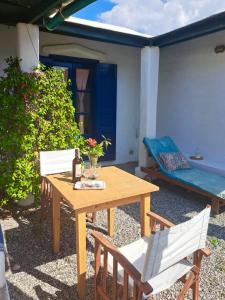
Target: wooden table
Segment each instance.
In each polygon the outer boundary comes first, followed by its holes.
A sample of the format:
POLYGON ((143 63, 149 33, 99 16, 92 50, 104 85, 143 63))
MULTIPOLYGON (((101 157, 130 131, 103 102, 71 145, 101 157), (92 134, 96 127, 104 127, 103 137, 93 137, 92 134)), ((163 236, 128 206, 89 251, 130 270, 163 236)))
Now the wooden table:
POLYGON ((48 181, 52 187, 52 224, 53 252, 58 254, 60 246, 60 201, 63 200, 75 211, 76 224, 75 228, 76 236, 76 246, 78 275, 78 293, 80 298, 85 297, 86 271, 86 213, 90 213, 101 210, 106 209, 108 210, 108 234, 112 236, 113 232, 114 214, 113 208, 121 205, 125 205, 136 202, 140 202, 140 211, 141 233, 143 235, 149 235, 149 221, 146 214, 150 209, 150 193, 153 192, 158 191, 158 187, 130 174, 115 167, 105 167, 100 170, 100 177, 97 179, 106 181, 106 189, 102 190, 73 190, 73 185, 71 181, 71 174, 67 173, 56 174, 47 176, 48 181))

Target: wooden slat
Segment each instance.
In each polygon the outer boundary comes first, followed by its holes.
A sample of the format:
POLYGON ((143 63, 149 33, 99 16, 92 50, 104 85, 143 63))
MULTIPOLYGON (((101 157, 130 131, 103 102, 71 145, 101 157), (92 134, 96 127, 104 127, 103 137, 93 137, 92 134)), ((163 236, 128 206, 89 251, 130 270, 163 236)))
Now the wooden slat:
POLYGON ((98 299, 99 300, 102 298, 102 299, 107 300, 111 300, 111 299, 108 295, 104 293, 103 288, 103 287, 99 285, 98 287, 97 285, 97 291, 100 296, 98 299))
POLYGON ((101 233, 95 231, 91 234, 95 239, 96 240, 100 242, 101 244, 116 260, 127 272, 132 279, 137 283, 139 283, 139 285, 145 294, 150 294, 152 290, 152 288, 149 284, 148 282, 144 283, 140 283, 141 281, 141 275, 139 271, 130 263, 126 257, 122 255, 122 254, 118 249, 117 247, 116 247, 105 238, 101 233))
POLYGON ((100 275, 101 259, 101 246, 99 242, 97 240, 95 243, 95 274, 94 279, 95 295, 95 300, 97 300, 99 299, 97 287, 99 286, 100 280, 100 275))
POLYGON ((160 222, 160 230, 164 230, 165 226, 164 224, 160 222))
POLYGON ((108 253, 104 248, 104 261, 103 276, 103 286, 104 292, 107 292, 107 288, 108 272, 108 253))
POLYGON ((118 272, 117 274, 118 270, 118 264, 115 258, 113 258, 113 279, 112 294, 112 300, 117 300, 117 280, 118 272))
POLYGON ((142 300, 143 298, 143 293, 140 289, 138 292, 138 300, 142 300))
POLYGON ((134 281, 133 290, 133 300, 138 300, 138 287, 136 283, 134 281))
POLYGON ((123 294, 123 300, 128 300, 129 298, 128 299, 129 295, 128 284, 129 276, 127 272, 126 271, 125 269, 124 272, 124 279, 123 294))

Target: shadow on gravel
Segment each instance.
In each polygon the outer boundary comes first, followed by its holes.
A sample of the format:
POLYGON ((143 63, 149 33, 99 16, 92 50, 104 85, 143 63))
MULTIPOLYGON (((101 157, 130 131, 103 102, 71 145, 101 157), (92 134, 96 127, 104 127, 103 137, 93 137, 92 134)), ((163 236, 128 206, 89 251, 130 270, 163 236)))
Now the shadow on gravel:
POLYGON ((26 300, 34 300, 32 299, 34 298, 30 297, 17 287, 11 283, 9 282, 7 282, 9 290, 9 292, 11 299, 17 300, 21 299, 26 300), (13 290, 13 294, 12 292, 13 290))
MULTIPOLYGON (((159 180, 152 181, 152 183, 160 187, 159 192, 152 193, 151 198, 151 210, 169 220, 175 224, 178 224, 186 221, 190 219, 194 214, 199 212, 205 208, 208 203, 205 197, 192 192, 189 192, 184 189, 166 183, 159 180)), ((220 222, 215 219, 220 217, 221 221, 225 219, 225 209, 223 208, 220 213, 220 215, 216 217, 214 216, 211 217, 209 226, 208 235, 213 236, 220 239, 225 239, 225 234, 224 225, 220 222), (222 224, 214 224, 216 223, 220 223, 222 224)), ((139 210, 139 205, 140 204, 136 203, 131 205, 123 206, 119 208, 138 222, 140 222, 139 210)), ((225 221, 223 222, 225 225, 225 221)))
MULTIPOLYGON (((77 293, 77 286, 76 284, 71 286, 66 285, 59 281, 56 281, 58 282, 54 282, 58 285, 53 285, 54 286, 59 290, 53 294, 48 292, 41 287, 41 285, 37 285, 33 288, 36 294, 36 298, 38 299, 45 300, 51 300, 55 299, 62 300, 67 300, 71 299, 78 300, 80 299, 77 293)), ((33 300, 33 297, 28 296, 26 293, 14 285, 12 283, 8 282, 9 291, 14 291, 11 294, 12 299, 17 300, 33 300)), ((86 282, 87 288, 85 299, 91 300, 94 299, 93 283, 94 281, 93 277, 89 277, 86 282)), ((46 281, 48 283, 52 285, 52 280, 54 278, 50 278, 50 282, 46 281)), ((41 277, 42 279, 43 274, 42 272, 41 277)))
MULTIPOLYGON (((37 280, 49 285, 60 290, 55 296, 43 290, 40 285, 35 286, 34 288, 39 299, 80 299, 75 296, 76 286, 69 286, 58 279, 54 277, 54 273, 49 275, 39 270, 38 267, 64 258, 70 260, 70 256, 76 254, 75 231, 75 223, 70 210, 66 207, 61 210, 61 245, 59 254, 56 255, 52 254, 51 247, 51 228, 50 223, 47 219, 46 222, 40 222, 40 212, 38 211, 33 212, 24 216, 14 216, 15 221, 18 223, 18 227, 5 231, 7 243, 8 253, 12 256, 14 263, 19 265, 21 269, 17 272, 23 272, 33 277, 37 280)), ((33 299, 28 296, 14 284, 9 282, 9 289, 12 299, 19 300, 28 300, 33 299)), ((87 250, 93 253, 94 249, 92 244, 88 238, 87 241, 87 250)), ((98 228, 93 225, 87 223, 87 227, 98 228)), ((103 228, 97 229, 105 233, 103 228)), ((76 275, 75 266, 74 267, 74 277, 76 275)), ((89 285, 93 280, 88 279, 89 285)), ((63 268, 63 266, 59 264, 58 268, 63 268)), ((73 258, 71 263, 75 263, 73 258)), ((91 297, 86 299, 92 299, 91 297)))

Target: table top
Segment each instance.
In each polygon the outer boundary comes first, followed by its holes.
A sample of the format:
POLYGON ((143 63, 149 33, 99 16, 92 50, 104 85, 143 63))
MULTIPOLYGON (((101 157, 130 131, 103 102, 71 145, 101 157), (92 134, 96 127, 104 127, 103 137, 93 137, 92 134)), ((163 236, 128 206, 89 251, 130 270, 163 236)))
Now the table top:
POLYGON ((74 190, 72 180, 71 173, 64 173, 49 175, 47 177, 48 180, 60 194, 66 202, 76 210, 81 210, 85 211, 89 208, 98 209, 105 208, 109 207, 113 207, 113 203, 116 206, 118 200, 137 197, 143 195, 160 190, 158 187, 148 182, 122 170, 116 167, 112 166, 110 167, 103 167, 99 172, 99 176, 96 180, 102 180, 106 182, 106 188, 103 190, 74 190))

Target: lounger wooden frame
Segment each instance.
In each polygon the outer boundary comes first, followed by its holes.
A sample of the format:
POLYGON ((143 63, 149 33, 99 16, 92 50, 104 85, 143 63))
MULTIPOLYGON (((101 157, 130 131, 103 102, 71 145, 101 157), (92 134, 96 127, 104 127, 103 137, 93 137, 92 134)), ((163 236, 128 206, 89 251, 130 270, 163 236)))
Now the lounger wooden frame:
POLYGON ((211 201, 212 208, 212 212, 215 214, 219 214, 220 208, 224 206, 225 206, 225 200, 212 194, 206 192, 200 189, 188 185, 177 180, 173 179, 168 176, 167 176, 160 171, 160 169, 157 164, 156 164, 151 167, 141 167, 141 171, 145 173, 146 174, 145 179, 151 179, 151 177, 160 179, 172 184, 176 185, 190 191, 195 192, 210 199, 211 201))
MULTIPOLYGON (((95 231, 91 234, 95 239, 95 275, 94 280, 95 296, 95 300, 103 299, 104 300, 114 300, 121 299, 126 300, 131 299, 130 296, 128 284, 130 278, 134 281, 133 289, 133 300, 141 300, 144 293, 147 295, 151 293, 153 289, 148 282, 141 282, 141 275, 137 269, 123 256, 123 254, 100 233, 95 231), (113 257, 113 263, 112 286, 109 286, 108 259, 110 253, 113 257), (123 285, 119 284, 117 280, 117 273, 118 263, 124 268, 124 278, 123 285), (101 267, 101 251, 103 248, 103 267, 101 267)), ((193 266, 188 275, 178 279, 184 284, 176 298, 178 300, 184 300, 189 289, 192 289, 193 300, 199 300, 199 290, 200 280, 199 276, 201 268, 201 263, 203 256, 208 257, 211 253, 208 248, 204 248, 193 253, 193 266)), ((160 216, 152 212, 146 213, 150 218, 150 223, 151 233, 155 234, 157 225, 160 225, 160 230, 174 226, 174 224, 160 216)), ((146 300, 154 300, 151 296, 146 300)))

